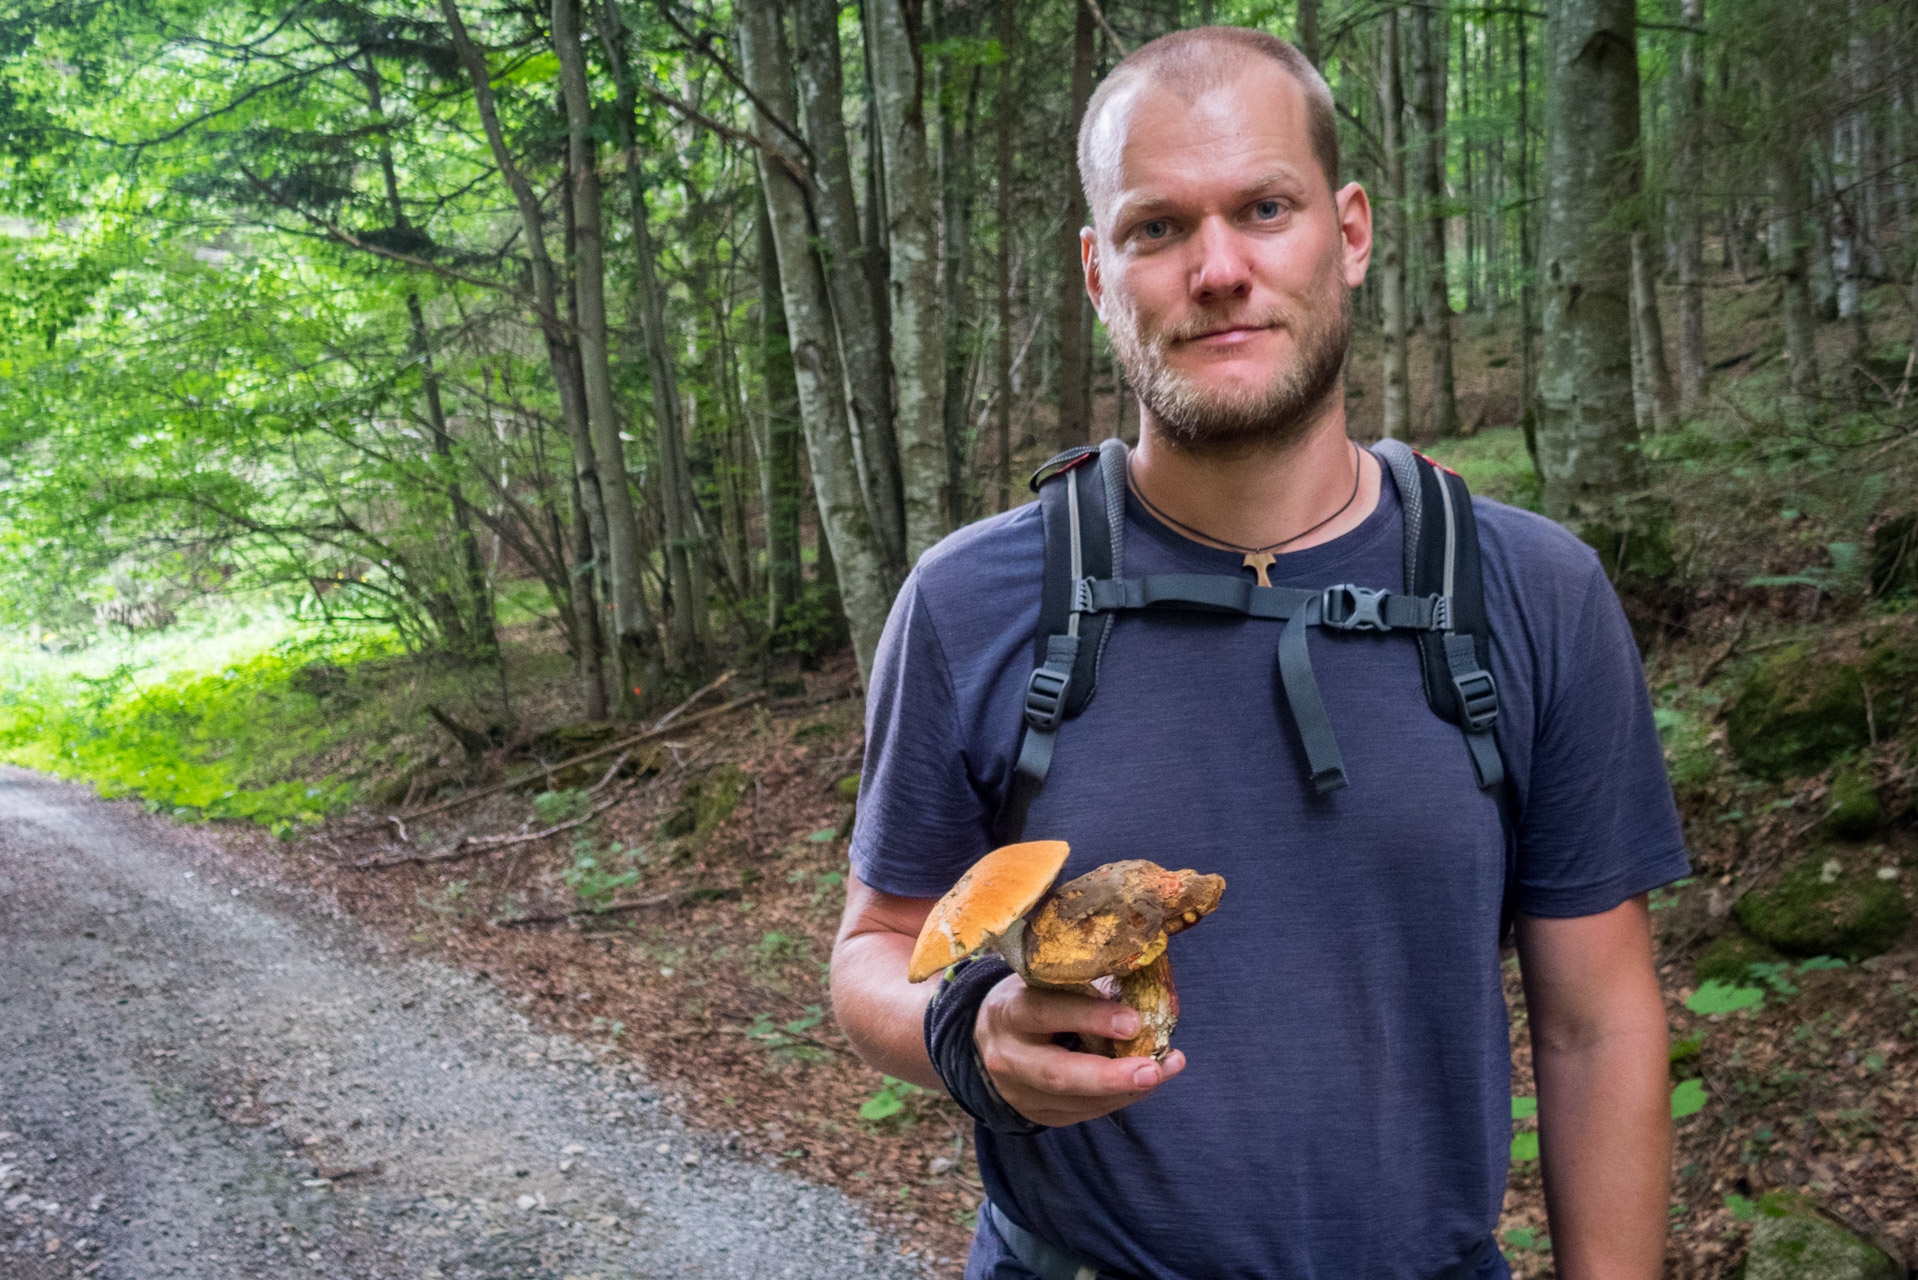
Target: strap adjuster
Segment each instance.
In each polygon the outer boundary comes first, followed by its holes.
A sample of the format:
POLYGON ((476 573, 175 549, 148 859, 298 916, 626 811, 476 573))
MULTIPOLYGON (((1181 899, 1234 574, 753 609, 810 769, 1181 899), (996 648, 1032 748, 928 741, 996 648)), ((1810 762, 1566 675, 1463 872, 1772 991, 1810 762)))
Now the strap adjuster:
POLYGON ((1347 583, 1326 588, 1321 597, 1320 624, 1338 630, 1366 631, 1388 631, 1388 624, 1382 614, 1382 606, 1388 592, 1347 583))
POLYGON ((1071 682, 1071 666, 1061 670, 1042 665, 1031 672, 1025 698, 1025 718, 1029 726, 1038 731, 1049 733, 1055 731, 1061 723, 1071 682))
POLYGON ((1490 729, 1498 718, 1499 707, 1496 683, 1491 673, 1481 668, 1453 674, 1452 683, 1466 731, 1477 733, 1490 729))

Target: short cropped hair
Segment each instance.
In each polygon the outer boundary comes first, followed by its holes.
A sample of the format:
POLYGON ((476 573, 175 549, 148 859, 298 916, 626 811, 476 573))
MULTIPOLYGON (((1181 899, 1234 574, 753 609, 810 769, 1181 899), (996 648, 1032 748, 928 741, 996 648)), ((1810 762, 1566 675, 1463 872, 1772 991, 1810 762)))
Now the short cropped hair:
POLYGON ((1107 75, 1090 98, 1077 139, 1077 159, 1084 195, 1095 218, 1112 185, 1110 174, 1118 155, 1094 155, 1094 134, 1105 106, 1121 90, 1139 80, 1164 83, 1189 100, 1225 82, 1248 62, 1262 57, 1276 63, 1299 84, 1305 97, 1310 145, 1332 191, 1338 189, 1339 145, 1334 100, 1323 76, 1297 48, 1281 38, 1253 29, 1230 26, 1207 26, 1168 33, 1132 51, 1107 75))

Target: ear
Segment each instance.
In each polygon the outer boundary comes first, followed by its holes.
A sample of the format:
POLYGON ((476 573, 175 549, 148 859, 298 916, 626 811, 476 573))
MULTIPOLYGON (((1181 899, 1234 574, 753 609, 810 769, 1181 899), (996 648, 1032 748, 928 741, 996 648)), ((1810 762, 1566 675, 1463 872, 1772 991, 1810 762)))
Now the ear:
POLYGON ((1372 249, 1372 214, 1367 194, 1360 184, 1353 181, 1335 194, 1342 244, 1343 273, 1347 287, 1356 289, 1364 280, 1372 249))
POLYGON ((1103 321, 1102 303, 1103 283, 1098 251, 1098 234, 1092 226, 1081 228, 1080 237, 1082 267, 1087 295, 1103 321))

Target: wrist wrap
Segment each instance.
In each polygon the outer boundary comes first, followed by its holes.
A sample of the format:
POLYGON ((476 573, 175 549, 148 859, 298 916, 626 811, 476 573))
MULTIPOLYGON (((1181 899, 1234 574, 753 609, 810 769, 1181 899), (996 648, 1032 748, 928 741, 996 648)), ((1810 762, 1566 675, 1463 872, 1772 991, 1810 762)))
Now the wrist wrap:
POLYGON ((951 1097, 978 1122, 994 1132, 1015 1135, 1033 1135, 1046 1128, 1020 1115, 999 1095, 981 1061, 973 1034, 981 1004, 993 986, 1013 972, 1008 964, 995 954, 960 961, 948 970, 925 1013, 924 1036, 930 1059, 951 1097))

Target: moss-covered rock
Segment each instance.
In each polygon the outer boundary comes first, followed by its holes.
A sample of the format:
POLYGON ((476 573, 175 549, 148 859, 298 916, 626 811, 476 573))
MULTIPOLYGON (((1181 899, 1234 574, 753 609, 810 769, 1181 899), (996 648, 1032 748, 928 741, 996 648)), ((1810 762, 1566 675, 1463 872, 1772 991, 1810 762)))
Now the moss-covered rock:
POLYGON ((1884 952, 1904 933, 1911 915, 1897 882, 1880 880, 1869 873, 1849 870, 1822 851, 1815 851, 1794 862, 1774 888, 1746 893, 1734 906, 1738 920, 1752 936, 1782 952, 1798 956, 1833 955, 1856 961, 1884 952))
POLYGON ((536 735, 527 743, 526 753, 537 759, 557 762, 585 753, 614 740, 621 731, 619 727, 605 721, 582 721, 552 727, 536 735))
POLYGON ((1874 781, 1868 770, 1854 763, 1842 766, 1834 777, 1829 791, 1826 827, 1835 834, 1846 839, 1862 839, 1873 833, 1881 824, 1882 812, 1874 781))
POLYGON ((1701 986, 1710 980, 1735 985, 1746 981, 1749 965, 1756 963, 1774 963, 1783 958, 1776 949, 1740 930, 1733 930, 1715 939, 1700 956, 1694 967, 1695 983, 1701 986))
POLYGON ((1791 1191, 1772 1191, 1762 1196, 1742 1276, 1744 1280, 1901 1280, 1901 1270, 1879 1249, 1822 1213, 1810 1198, 1791 1191))
POLYGON ((1826 661, 1806 642, 1790 646, 1751 669, 1737 690, 1736 702, 1726 717, 1727 743, 1741 767, 1772 780, 1818 773, 1842 755, 1865 748, 1870 738, 1864 679, 1857 665, 1826 661))

